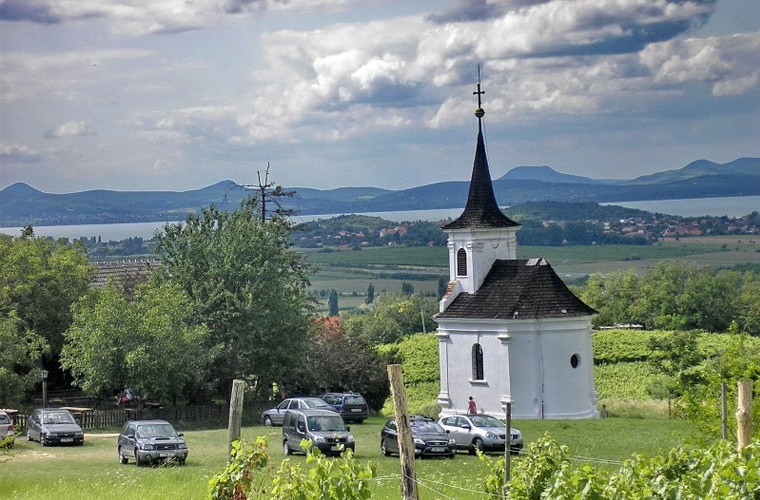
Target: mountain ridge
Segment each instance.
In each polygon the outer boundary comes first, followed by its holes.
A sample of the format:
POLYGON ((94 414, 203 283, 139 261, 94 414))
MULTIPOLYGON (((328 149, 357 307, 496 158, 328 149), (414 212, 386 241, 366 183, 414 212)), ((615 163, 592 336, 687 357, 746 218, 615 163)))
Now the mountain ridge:
MULTIPOLYGON (((744 157, 722 164, 706 160, 697 160, 679 169, 660 172, 627 181, 598 180, 559 172, 548 166, 517 166, 493 181, 494 192, 500 207, 530 201, 605 202, 760 195, 760 158, 744 157)), ((227 179, 202 188, 185 191, 133 191, 93 190, 60 194, 44 193, 24 183, 16 183, 0 191, 0 225, 8 226, 135 222, 183 220, 185 216, 213 203, 218 206, 236 208, 243 197, 256 192, 227 179)), ((399 190, 370 187, 341 187, 325 190, 313 188, 283 188, 297 191, 298 197, 284 199, 285 206, 305 215, 394 211, 464 207, 469 189, 469 181, 445 181, 399 190)))

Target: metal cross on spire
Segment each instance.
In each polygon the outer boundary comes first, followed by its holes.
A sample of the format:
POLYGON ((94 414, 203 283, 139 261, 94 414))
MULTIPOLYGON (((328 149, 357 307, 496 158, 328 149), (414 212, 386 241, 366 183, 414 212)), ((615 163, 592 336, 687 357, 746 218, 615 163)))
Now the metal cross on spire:
POLYGON ((481 90, 481 83, 480 64, 478 64, 478 78, 477 91, 472 93, 477 96, 478 102, 478 107, 475 112, 476 117, 480 120, 484 115, 485 113, 481 105, 481 95, 486 93, 481 90))

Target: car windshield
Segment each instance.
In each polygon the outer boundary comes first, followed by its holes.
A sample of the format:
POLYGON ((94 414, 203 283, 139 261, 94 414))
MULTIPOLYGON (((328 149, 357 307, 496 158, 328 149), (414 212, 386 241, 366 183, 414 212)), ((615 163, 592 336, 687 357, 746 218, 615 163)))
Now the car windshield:
POLYGON ((505 427, 504 423, 494 417, 490 416, 472 416, 471 419, 473 424, 477 427, 505 427))
POLYGON ((308 398, 310 399, 305 399, 303 400, 306 405, 310 408, 318 408, 331 407, 326 402, 321 399, 317 398, 308 398))
POLYGON ((52 413, 44 413, 41 421, 45 424, 71 424, 76 423, 73 417, 70 413, 66 412, 56 412, 52 413))
POLYGON ((320 416, 316 417, 307 417, 307 423, 309 431, 319 432, 322 431, 345 431, 346 429, 343 420, 338 416, 320 416))
POLYGON ((366 403, 363 397, 359 395, 352 395, 350 396, 346 396, 345 399, 345 403, 343 404, 350 405, 361 405, 366 404, 366 403))
POLYGON ((138 438, 159 438, 163 437, 166 438, 177 437, 176 431, 171 424, 166 423, 164 424, 156 424, 142 425, 138 426, 136 434, 138 438))
POLYGON ((438 424, 434 422, 422 421, 412 421, 411 425, 413 432, 429 434, 436 433, 443 433, 445 432, 442 427, 438 424))

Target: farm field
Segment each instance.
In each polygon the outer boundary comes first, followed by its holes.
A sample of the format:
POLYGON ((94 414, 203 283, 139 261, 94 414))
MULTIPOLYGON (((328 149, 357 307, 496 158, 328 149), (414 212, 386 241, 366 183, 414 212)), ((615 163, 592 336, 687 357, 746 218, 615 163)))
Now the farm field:
MULTIPOLYGON (((738 236, 708 236, 665 240, 648 246, 621 245, 567 246, 558 247, 536 246, 518 246, 519 258, 544 257, 551 263, 560 276, 569 278, 630 269, 645 273, 655 268, 662 262, 675 261, 692 263, 702 266, 729 266, 741 264, 760 264, 760 241, 738 236)), ((448 260, 446 247, 376 247, 357 251, 349 250, 325 252, 305 251, 307 261, 318 269, 312 277, 311 289, 316 291, 335 289, 342 294, 339 302, 341 311, 361 305, 368 284, 372 281, 377 294, 383 291, 400 292, 403 280, 411 283, 416 291, 437 296, 437 281, 434 276, 448 276, 448 260)), ((327 297, 319 299, 325 311, 327 297)))
MULTIPOLYGON (((19 439, 11 457, 0 457, 0 499, 57 499, 61 498, 94 499, 202 499, 206 497, 208 480, 225 465, 227 429, 219 430, 189 431, 185 433, 191 453, 184 467, 137 467, 132 463, 121 465, 116 461, 115 434, 88 434, 84 447, 45 447, 19 439)), ((651 456, 679 445, 690 430, 684 422, 663 419, 611 418, 602 420, 564 421, 515 421, 513 426, 521 430, 527 444, 547 432, 561 443, 569 446, 572 456, 623 460, 637 452, 651 456)), ((470 499, 482 497, 481 479, 484 469, 483 464, 476 457, 460 452, 455 459, 416 460, 421 500, 452 498, 470 499), (437 494, 431 490, 442 492, 445 496, 437 494)), ((379 448, 379 435, 384 419, 375 416, 363 424, 351 426, 357 441, 357 460, 371 460, 377 467, 377 476, 372 489, 374 499, 399 499, 399 466, 397 457, 382 457, 379 448)), ((280 429, 259 426, 243 428, 243 439, 251 440, 264 435, 269 441, 273 464, 276 468, 284 458, 279 443, 280 429)), ((292 461, 306 466, 304 456, 293 456, 292 461)), ((578 465, 582 465, 583 459, 577 458, 578 465)))

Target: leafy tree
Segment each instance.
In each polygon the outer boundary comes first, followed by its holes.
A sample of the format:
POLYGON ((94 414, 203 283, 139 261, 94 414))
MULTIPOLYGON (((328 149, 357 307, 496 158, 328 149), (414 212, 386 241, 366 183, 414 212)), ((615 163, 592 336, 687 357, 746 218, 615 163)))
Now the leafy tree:
POLYGON ((339 301, 338 293, 334 288, 330 292, 328 300, 329 312, 329 316, 335 317, 339 316, 339 306, 338 299, 339 301))
POLYGON ((441 276, 438 280, 438 300, 441 300, 446 292, 448 288, 448 282, 449 284, 448 276, 441 276))
POLYGON ((374 302, 375 294, 375 289, 374 285, 370 282, 367 288, 366 295, 365 303, 367 304, 371 304, 374 302))
POLYGON ((410 283, 406 281, 402 281, 402 294, 406 296, 411 296, 414 292, 414 286, 410 283))
POLYGON ((39 372, 34 367, 46 346, 44 339, 30 330, 24 331, 21 327, 21 321, 12 311, 8 316, 0 318, 0 406, 5 408, 17 406, 25 400, 25 392, 33 387, 34 383, 39 380, 39 372))
POLYGON ((363 394, 371 408, 377 409, 381 407, 389 393, 388 380, 385 367, 386 363, 374 347, 364 337, 351 335, 343 331, 339 320, 331 318, 314 322, 311 328, 311 337, 305 356, 297 369, 293 371, 292 381, 289 385, 290 392, 296 392, 316 394, 329 391, 336 392, 354 391, 363 394))
POLYGON ((705 358, 698 348, 697 340, 698 334, 690 331, 686 332, 677 331, 665 336, 652 336, 649 340, 649 347, 652 352, 650 362, 655 370, 674 381, 679 391, 683 392, 690 386, 701 383, 704 379, 701 365, 705 358))
POLYGON ((254 197, 242 201, 239 210, 223 211, 213 206, 203 209, 201 215, 189 215, 184 224, 169 224, 157 238, 156 250, 165 264, 156 279, 180 284, 194 303, 195 322, 207 324, 210 332, 206 342, 209 347, 221 346, 221 352, 214 361, 212 373, 219 393, 228 394, 233 378, 252 378, 259 390, 270 387, 272 382, 279 381, 288 368, 298 364, 304 352, 310 313, 314 307, 314 301, 307 293, 309 270, 299 255, 289 249, 289 239, 294 229, 290 220, 275 214, 262 220, 260 205, 254 197))
POLYGON ((208 333, 204 325, 193 324, 193 304, 185 292, 175 284, 165 283, 155 286, 146 283, 137 287, 133 302, 129 299, 110 281, 104 290, 82 300, 75 305, 74 323, 66 333, 67 342, 62 353, 62 365, 71 371, 76 383, 87 393, 101 395, 113 394, 126 385, 137 394, 159 399, 170 399, 174 404, 180 399, 188 387, 199 380, 212 353, 203 343, 208 333))
POLYGON ((14 316, 19 338, 42 337, 49 348, 44 357, 46 368, 54 373, 58 366, 58 359, 63 343, 63 333, 71 323, 70 306, 86 293, 92 275, 85 249, 77 244, 71 245, 63 241, 55 242, 42 238, 35 238, 29 225, 20 237, 0 236, 0 317, 7 318, 14 316))
POLYGON ((424 331, 432 331, 436 328, 432 317, 437 311, 436 304, 432 301, 428 300, 421 294, 415 294, 407 297, 399 294, 382 294, 376 309, 372 312, 358 316, 348 317, 343 327, 350 335, 361 336, 373 344, 391 343, 410 335, 424 331))

